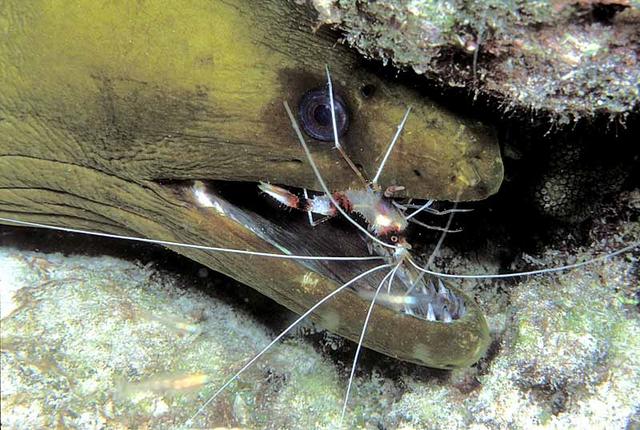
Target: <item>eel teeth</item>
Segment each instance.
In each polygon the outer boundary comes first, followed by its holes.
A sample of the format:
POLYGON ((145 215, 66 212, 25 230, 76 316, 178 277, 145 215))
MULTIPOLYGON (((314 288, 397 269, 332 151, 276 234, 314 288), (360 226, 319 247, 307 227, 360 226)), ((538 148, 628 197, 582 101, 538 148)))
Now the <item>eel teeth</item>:
POLYGON ((423 284, 422 284, 418 287, 419 289, 421 294, 427 294, 428 292, 426 286, 423 284))
POLYGON ((452 317, 448 310, 446 306, 444 306, 443 309, 443 322, 448 323, 452 322, 452 317))
POLYGON ((449 322, 453 321, 453 318, 451 318, 451 314, 449 312, 449 308, 448 310, 446 306, 442 308, 442 321, 445 322, 449 322))
POLYGON ((466 309, 463 301, 460 297, 459 302, 459 306, 458 313, 459 315, 463 315, 466 314, 466 309))
POLYGON ((436 295, 436 291, 435 286, 432 280, 430 280, 427 285, 428 290, 427 293, 432 296, 434 296, 436 295))
POLYGON ((438 294, 445 300, 449 300, 448 290, 445 287, 442 281, 438 279, 438 294))
POLYGON ((436 321, 436 317, 431 303, 428 304, 427 316, 427 320, 430 321, 436 321))

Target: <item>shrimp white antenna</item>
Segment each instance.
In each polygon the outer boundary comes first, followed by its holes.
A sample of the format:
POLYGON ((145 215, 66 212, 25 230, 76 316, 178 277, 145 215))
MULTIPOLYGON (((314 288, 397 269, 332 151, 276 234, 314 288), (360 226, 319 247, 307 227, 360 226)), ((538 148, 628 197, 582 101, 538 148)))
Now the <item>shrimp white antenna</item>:
MULTIPOLYGON (((426 267, 429 268, 433 262, 444 240, 447 233, 451 231, 449 229, 452 222, 453 217, 456 212, 457 200, 450 212, 445 228, 436 228, 442 231, 438 241, 427 262, 426 267)), ((419 281, 424 277, 425 273, 424 271, 420 271, 418 277, 412 284, 405 294, 405 296, 409 296, 416 286, 419 281)), ((423 206, 416 211, 416 212, 421 210, 426 207, 424 204, 423 206)), ((456 199, 456 201, 459 197, 459 193, 456 199)), ((410 258, 408 259, 413 263, 410 258)))
POLYGON ((452 212, 461 213, 472 212, 474 209, 466 208, 459 208, 453 209, 439 210, 429 207, 436 200, 428 200, 425 204, 421 205, 411 204, 401 204, 397 202, 393 202, 394 206, 395 206, 405 211, 409 209, 419 209, 419 211, 411 214, 409 218, 422 211, 432 214, 437 215, 444 215, 448 214, 452 212))
POLYGON ((442 211, 431 208, 425 208, 424 210, 428 213, 436 215, 444 215, 455 212, 456 213, 462 213, 471 212, 474 210, 472 209, 467 209, 469 208, 463 209, 458 208, 454 209, 450 209, 442 210, 442 211))
POLYGON ((408 256, 408 260, 416 269, 424 273, 444 278, 459 279, 494 279, 543 274, 552 273, 578 268, 600 261, 605 260, 630 251, 636 248, 640 247, 640 241, 638 241, 605 255, 598 256, 583 262, 560 266, 559 267, 503 274, 485 275, 469 275, 449 274, 430 270, 419 266, 408 256))
POLYGON ((333 87, 331 77, 329 70, 328 65, 325 65, 329 95, 330 103, 330 108, 332 121, 332 125, 334 140, 334 146, 340 153, 350 167, 356 174, 364 184, 366 187, 370 187, 368 183, 360 171, 353 162, 343 149, 339 141, 335 111, 335 107, 333 91, 333 87))
POLYGON ((409 222, 413 223, 422 227, 424 227, 431 230, 441 231, 449 233, 458 233, 464 231, 461 229, 456 229, 452 230, 443 228, 443 227, 436 226, 419 221, 415 219, 409 219, 409 222))
POLYGON ((407 258, 411 265, 419 271, 423 273, 444 278, 459 279, 494 279, 515 277, 551 273, 563 271, 581 267, 599 261, 604 260, 629 251, 640 246, 640 240, 611 253, 593 258, 583 262, 566 265, 553 268, 541 269, 523 272, 517 272, 504 274, 486 275, 466 275, 450 274, 434 271, 429 269, 451 225, 454 214, 461 211, 456 207, 459 194, 454 204, 453 208, 448 210, 449 216, 438 242, 424 268, 416 264, 409 254, 407 258))
POLYGON ((186 422, 184 426, 189 426, 194 419, 221 393, 234 381, 263 355, 275 344, 299 323, 324 303, 335 295, 360 279, 375 271, 394 266, 391 264, 383 264, 368 270, 356 276, 324 297, 305 312, 284 330, 256 355, 251 359, 239 370, 222 385, 186 422))
POLYGON ((397 249, 397 246, 386 243, 373 235, 350 216, 346 212, 339 204, 336 200, 323 179, 306 143, 295 118, 287 102, 285 100, 283 103, 290 120, 293 128, 303 149, 315 175, 322 189, 335 207, 344 217, 372 240, 388 248, 397 249))
POLYGON ((402 263, 402 259, 391 271, 387 273, 378 286, 370 304, 361 332, 353 362, 348 383, 347 389, 344 400, 339 424, 339 428, 342 428, 342 426, 354 378, 358 360, 362 346, 369 320, 377 298, 386 280, 389 279, 389 286, 393 282, 396 272, 402 263))
MULTIPOLYGON (((386 257, 378 256, 315 256, 280 254, 233 249, 183 243, 106 233, 51 225, 0 217, 0 222, 44 229, 89 235, 94 236, 156 244, 189 248, 221 252, 225 252, 285 259, 312 260, 353 261, 382 260, 386 257)), ((558 272, 582 267, 595 262, 605 260, 640 247, 640 240, 615 251, 586 261, 552 268, 502 274, 486 275, 453 274, 429 270, 418 265, 408 256, 408 261, 419 271, 423 273, 450 279, 494 279, 533 275, 558 272)))
POLYGON ((386 152, 378 168, 377 172, 372 181, 372 185, 376 186, 379 178, 388 159, 402 131, 412 108, 409 106, 401 122, 398 126, 395 134, 391 142, 388 147, 386 152))
POLYGON ((424 210, 430 207, 434 202, 435 201, 431 199, 418 208, 413 212, 404 218, 407 220, 409 220, 424 210))
POLYGON ((430 213, 435 213, 439 215, 461 212, 468 212, 472 210, 468 209, 457 209, 454 204, 454 208, 448 209, 444 211, 438 211, 435 209, 429 208, 435 200, 429 200, 422 205, 414 205, 408 204, 404 205, 394 202, 394 205, 403 211, 405 211, 410 208, 417 208, 410 215, 405 216, 405 220, 431 230, 441 231, 449 233, 457 233, 462 231, 462 229, 451 230, 446 228, 435 226, 413 219, 416 215, 423 211, 430 213))
MULTIPOLYGON (((446 224, 442 232, 436 245, 427 262, 426 268, 429 268, 433 262, 442 244, 451 225, 453 218, 455 214, 455 211, 452 211, 449 216, 446 224)), ((454 210, 457 205, 457 200, 459 197, 459 193, 453 208, 454 210)))
POLYGON ((41 228, 52 230, 83 234, 93 236, 125 240, 169 246, 173 246, 210 251, 231 253, 248 255, 297 260, 318 260, 349 261, 380 260, 385 257, 377 256, 369 256, 365 257, 355 256, 309 256, 301 255, 281 254, 226 248, 192 244, 132 236, 119 235, 115 234, 57 226, 13 219, 0 217, 0 222, 6 222, 18 225, 41 228))

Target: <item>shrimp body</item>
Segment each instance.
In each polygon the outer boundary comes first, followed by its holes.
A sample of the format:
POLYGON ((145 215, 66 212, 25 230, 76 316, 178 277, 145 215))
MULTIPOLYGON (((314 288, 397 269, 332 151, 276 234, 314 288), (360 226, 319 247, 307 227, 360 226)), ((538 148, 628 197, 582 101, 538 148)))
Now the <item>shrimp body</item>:
POLYGON ((367 189, 365 190, 348 190, 342 193, 348 200, 351 205, 351 211, 360 215, 367 223, 370 229, 376 236, 384 238, 393 235, 403 234, 408 224, 403 214, 384 196, 382 192, 367 189))
POLYGON ((381 238, 388 238, 392 242, 398 242, 408 225, 404 215, 385 197, 382 192, 371 189, 350 189, 345 191, 333 192, 333 200, 326 194, 317 195, 312 197, 300 197, 281 187, 265 183, 260 183, 258 188, 285 206, 325 216, 329 218, 338 215, 338 211, 333 201, 337 202, 344 211, 359 215, 373 234, 381 238))
MULTIPOLYGON (((396 286, 400 286, 401 294, 391 294, 391 284, 387 294, 381 294, 378 301, 397 311, 430 321, 449 323, 466 315, 465 300, 460 293, 456 293, 439 279, 426 279, 402 263, 411 247, 403 235, 408 223, 405 215, 381 192, 370 187, 360 190, 350 190, 332 193, 331 198, 327 193, 309 197, 306 191, 304 197, 299 196, 284 188, 265 183, 259 183, 258 188, 285 206, 324 216, 328 219, 339 214, 335 202, 346 212, 358 214, 366 224, 369 230, 378 238, 395 244, 393 248, 387 248, 375 242, 370 242, 370 250, 379 255, 384 256, 389 262, 398 264, 395 274, 396 286)), ((365 290, 357 291, 360 296, 368 300, 372 299, 374 290, 365 290)))

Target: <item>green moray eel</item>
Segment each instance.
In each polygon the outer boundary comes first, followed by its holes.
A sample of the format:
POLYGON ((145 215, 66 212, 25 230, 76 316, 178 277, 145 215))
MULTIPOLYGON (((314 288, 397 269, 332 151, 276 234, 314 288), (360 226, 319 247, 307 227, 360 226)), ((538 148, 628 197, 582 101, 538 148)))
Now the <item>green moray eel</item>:
MULTIPOLYGON (((502 162, 493 130, 477 122, 456 116, 410 89, 383 80, 361 67, 357 56, 337 43, 337 35, 325 30, 314 32, 308 9, 283 1, 195 1, 177 4, 165 2, 24 1, 8 0, 0 4, 0 71, 0 215, 4 217, 188 243, 276 252, 289 245, 257 233, 263 231, 296 231, 308 254, 319 252, 320 232, 308 227, 292 229, 229 203, 225 214, 197 206, 190 191, 191 181, 266 181, 318 190, 317 182, 297 142, 281 103, 286 100, 294 107, 307 91, 325 85, 324 65, 331 67, 337 94, 345 100, 350 116, 350 126, 342 140, 346 151, 367 176, 371 178, 408 105, 414 108, 379 183, 383 186, 403 185, 407 197, 476 200, 496 192, 502 180, 502 162)), ((375 312, 365 344, 388 355, 429 366, 449 368, 468 365, 476 361, 489 343, 485 321, 470 299, 468 317, 452 324, 430 323, 383 308, 375 312)), ((338 285, 342 279, 360 273, 364 266, 338 262, 321 269, 293 261, 240 256, 173 247, 178 252, 240 280, 300 314, 338 285)), ((312 317, 352 340, 357 337, 368 303, 350 291, 335 298, 312 317)), ((315 159, 334 190, 356 185, 355 178, 329 144, 309 139, 315 159)), ((366 252, 357 234, 349 236, 335 253, 366 252)))

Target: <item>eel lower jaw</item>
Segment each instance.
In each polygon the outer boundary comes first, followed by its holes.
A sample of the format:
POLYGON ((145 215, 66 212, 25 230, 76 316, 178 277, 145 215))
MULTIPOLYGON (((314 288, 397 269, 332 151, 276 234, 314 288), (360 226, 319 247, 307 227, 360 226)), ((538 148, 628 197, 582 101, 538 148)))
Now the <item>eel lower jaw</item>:
MULTIPOLYGON (((256 184, 196 181, 186 186, 192 201, 199 207, 210 210, 218 216, 225 216, 233 219, 277 252, 294 255, 339 256, 371 256, 371 250, 362 234, 338 219, 311 227, 305 213, 282 208, 260 195, 256 184)), ((403 265, 396 273, 393 288, 386 292, 380 292, 375 302, 406 315, 437 323, 451 323, 465 316, 467 310, 464 299, 440 280, 422 277, 403 265)), ((375 261, 338 262, 328 259, 313 261, 299 261, 309 269, 342 284, 380 263, 375 261)), ((354 284, 352 289, 364 299, 372 301, 376 287, 382 280, 384 273, 354 284)))

